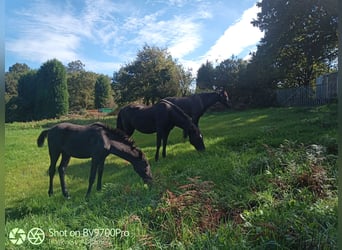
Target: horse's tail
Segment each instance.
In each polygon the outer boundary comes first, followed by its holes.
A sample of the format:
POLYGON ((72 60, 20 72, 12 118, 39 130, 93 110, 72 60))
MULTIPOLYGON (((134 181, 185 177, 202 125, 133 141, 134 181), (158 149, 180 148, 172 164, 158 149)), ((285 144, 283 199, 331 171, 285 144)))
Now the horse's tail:
POLYGON ((38 147, 42 147, 44 143, 46 137, 47 137, 49 130, 49 129, 42 131, 38 138, 37 139, 37 143, 38 147))

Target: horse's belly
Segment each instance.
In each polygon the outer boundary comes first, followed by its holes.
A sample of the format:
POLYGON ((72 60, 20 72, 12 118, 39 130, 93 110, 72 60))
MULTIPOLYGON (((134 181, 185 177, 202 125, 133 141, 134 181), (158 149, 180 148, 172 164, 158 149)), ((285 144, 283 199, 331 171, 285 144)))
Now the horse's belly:
POLYGON ((139 131, 139 132, 147 134, 151 134, 156 132, 156 129, 154 128, 137 128, 135 129, 139 131))

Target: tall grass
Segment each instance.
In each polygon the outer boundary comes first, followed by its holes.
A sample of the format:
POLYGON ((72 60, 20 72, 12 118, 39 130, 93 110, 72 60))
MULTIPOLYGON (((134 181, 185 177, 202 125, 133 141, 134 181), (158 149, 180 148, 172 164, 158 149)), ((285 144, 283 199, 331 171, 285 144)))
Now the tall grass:
MULTIPOLYGON (((202 117, 200 124, 207 150, 200 154, 186 141, 182 140, 182 130, 175 128, 171 133, 167 150, 167 157, 156 163, 153 159, 155 150, 155 135, 134 134, 135 143, 143 149, 150 161, 155 182, 151 188, 146 187, 127 162, 112 155, 106 159, 102 192, 93 191, 88 202, 84 198, 88 183, 90 160, 72 159, 67 170, 66 181, 72 198, 66 201, 61 194, 58 175, 54 183, 55 193, 52 198, 47 196, 48 182, 47 170, 49 163, 47 147, 38 148, 35 141, 41 130, 61 121, 51 120, 38 122, 5 124, 6 208, 6 249, 240 249, 336 249, 337 231, 337 169, 336 165, 337 145, 337 109, 335 105, 310 108, 276 108, 239 112, 209 113, 202 117), (34 227, 42 228, 46 237, 42 244, 34 246, 27 240, 21 245, 15 245, 8 240, 9 232, 14 228, 20 228, 27 232, 34 227)), ((115 118, 109 117, 101 120, 114 126, 115 118)), ((88 119, 72 120, 81 124, 93 122, 88 119)))

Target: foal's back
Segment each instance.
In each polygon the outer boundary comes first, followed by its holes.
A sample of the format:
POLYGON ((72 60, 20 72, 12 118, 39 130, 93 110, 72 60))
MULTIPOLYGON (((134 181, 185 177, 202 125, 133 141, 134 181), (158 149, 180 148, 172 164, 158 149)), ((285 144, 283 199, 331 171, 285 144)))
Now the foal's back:
POLYGON ((50 150, 55 150, 66 153, 72 157, 81 158, 88 158, 93 156, 95 151, 101 151, 105 149, 106 145, 105 137, 103 137, 103 128, 96 126, 86 126, 69 123, 61 123, 50 129, 48 136, 48 142, 50 150))

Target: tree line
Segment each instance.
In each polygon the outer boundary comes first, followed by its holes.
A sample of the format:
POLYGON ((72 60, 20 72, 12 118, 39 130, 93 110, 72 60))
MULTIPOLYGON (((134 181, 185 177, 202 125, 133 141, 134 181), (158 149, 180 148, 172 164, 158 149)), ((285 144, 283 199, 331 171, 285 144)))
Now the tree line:
POLYGON ((196 79, 196 91, 212 90, 218 87, 227 89, 233 102, 237 105, 252 107, 262 107, 276 105, 275 90, 279 88, 284 88, 313 85, 319 75, 337 70, 338 41, 337 36, 337 0, 308 0, 304 1, 292 0, 263 0, 257 3, 260 8, 257 18, 251 23, 265 33, 255 52, 251 53, 251 59, 247 61, 233 56, 219 63, 207 61, 198 70, 195 78, 192 74, 191 69, 187 69, 173 58, 166 48, 146 45, 138 52, 136 58, 131 62, 123 66, 113 74, 113 78, 86 71, 81 61, 70 62, 66 68, 55 59, 44 63, 39 70, 32 70, 23 64, 14 64, 5 75, 6 91, 5 95, 6 105, 6 121, 39 119, 59 116, 69 112, 77 112, 84 109, 89 109, 107 106, 120 105, 136 101, 151 105, 166 96, 184 96, 191 93, 192 85, 196 79))
POLYGON ((6 103, 5 116, 6 122, 19 121, 25 121, 55 118, 74 112, 79 112, 83 110, 106 107, 114 105, 110 79, 108 76, 85 71, 83 63, 80 60, 71 62, 66 66, 56 59, 52 59, 42 64, 38 70, 31 69, 25 64, 17 63, 10 67, 8 72, 5 73, 5 105, 6 103))

